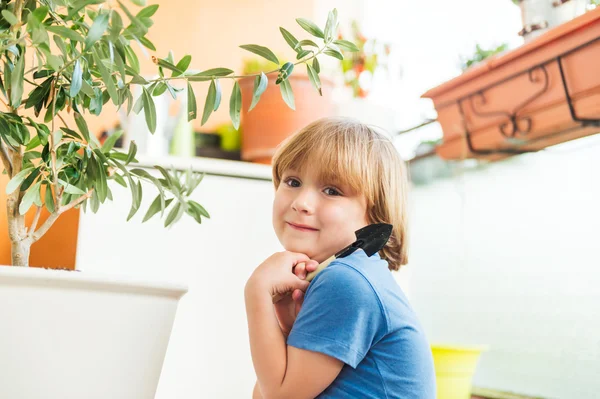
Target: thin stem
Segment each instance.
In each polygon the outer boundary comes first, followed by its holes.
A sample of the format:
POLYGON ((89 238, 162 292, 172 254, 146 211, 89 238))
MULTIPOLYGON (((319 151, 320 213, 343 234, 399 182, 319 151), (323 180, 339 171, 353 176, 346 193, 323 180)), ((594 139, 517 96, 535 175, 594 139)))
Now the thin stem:
POLYGON ((32 242, 38 241, 50 228, 58 218, 60 215, 78 205, 89 198, 90 198, 93 192, 93 189, 90 189, 87 193, 83 195, 74 201, 65 206, 60 207, 56 212, 50 214, 50 215, 43 225, 32 235, 32 242))
POLYGON ((73 208, 91 197, 93 193, 94 189, 90 189, 88 192, 78 198, 67 205, 63 206, 59 209, 58 213, 61 214, 73 208))
POLYGON ((29 230, 29 235, 28 233, 29 238, 32 238, 36 228, 39 221, 40 215, 41 217, 42 208, 41 206, 37 206, 36 214, 35 215, 31 226, 29 230))
POLYGON ((12 178, 12 166, 10 154, 9 155, 8 150, 2 141, 0 139, 0 157, 9 177, 12 178))
POLYGON ((59 77, 61 73, 68 67, 79 59, 86 54, 85 50, 84 52, 82 52, 78 55, 65 64, 55 73, 55 76, 59 77))
MULTIPOLYGON (((207 81, 210 81, 212 79, 239 79, 256 76, 260 76, 263 73, 267 75, 272 73, 279 72, 280 68, 265 72, 257 73, 253 74, 243 75, 221 76, 206 76, 207 81)), ((194 75, 182 75, 175 77, 159 78, 152 80, 147 81, 151 83, 162 81, 177 80, 182 79, 186 79, 194 75)), ((325 46, 311 56, 305 59, 300 60, 292 65, 296 66, 300 64, 305 63, 315 58, 327 48, 325 46)))
POLYGON ((38 87, 42 86, 34 82, 29 80, 30 79, 24 78, 23 78, 25 81, 37 87, 38 87))
POLYGON ((64 119, 60 114, 61 113, 57 113, 57 115, 67 129, 70 129, 68 125, 64 119))
POLYGON ((57 162, 53 136, 54 132, 55 110, 55 105, 57 96, 57 92, 55 90, 55 84, 56 80, 52 80, 51 91, 53 93, 52 108, 52 112, 51 133, 48 138, 52 161, 53 183, 55 189, 54 202, 54 208, 57 209, 60 205, 61 196, 59 191, 58 176, 56 169, 56 164, 57 162))

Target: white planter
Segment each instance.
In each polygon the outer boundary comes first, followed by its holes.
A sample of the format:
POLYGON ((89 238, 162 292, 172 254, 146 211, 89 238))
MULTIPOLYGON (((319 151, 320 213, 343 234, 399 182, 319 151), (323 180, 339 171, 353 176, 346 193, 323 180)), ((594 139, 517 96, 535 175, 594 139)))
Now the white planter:
POLYGON ((563 3, 559 0, 524 0, 520 2, 523 27, 523 36, 526 43, 544 33, 548 30, 572 19, 586 12, 587 7, 590 3, 590 0, 568 0, 563 3))
POLYGON ((187 292, 187 287, 171 284, 154 283, 126 278, 117 278, 94 273, 0 266, 0 398, 21 399, 154 399, 179 299, 187 292))

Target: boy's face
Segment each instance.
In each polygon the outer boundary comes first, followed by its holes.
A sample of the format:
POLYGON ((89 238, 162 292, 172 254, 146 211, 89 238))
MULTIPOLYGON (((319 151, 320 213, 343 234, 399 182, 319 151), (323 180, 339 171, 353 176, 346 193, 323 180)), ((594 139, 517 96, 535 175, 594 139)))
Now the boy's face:
POLYGON ((351 193, 348 187, 332 185, 328 182, 317 181, 315 172, 307 167, 303 173, 289 169, 282 175, 281 182, 275 194, 273 209, 273 226, 279 240, 286 250, 307 254, 311 259, 322 262, 356 240, 355 231, 367 225, 366 202, 364 196, 351 193))

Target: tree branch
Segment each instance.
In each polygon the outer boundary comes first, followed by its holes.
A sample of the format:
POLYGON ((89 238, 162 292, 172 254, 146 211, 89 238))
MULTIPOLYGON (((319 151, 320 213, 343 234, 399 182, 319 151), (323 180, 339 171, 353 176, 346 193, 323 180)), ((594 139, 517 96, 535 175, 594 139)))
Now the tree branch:
POLYGON ((36 228, 39 221, 40 215, 41 217, 42 207, 40 206, 38 206, 31 226, 29 230, 29 238, 32 238, 36 228))
POLYGON ((78 205, 92 196, 94 189, 90 189, 87 193, 78 198, 67 205, 60 207, 58 213, 61 214, 69 210, 78 205))
POLYGON ((9 177, 12 178, 13 174, 12 175, 13 170, 12 165, 10 158, 11 158, 9 152, 8 154, 8 150, 2 141, 0 139, 0 157, 2 160, 3 165, 7 172, 9 177))
POLYGON ((74 201, 65 206, 60 207, 56 212, 50 214, 50 215, 46 221, 32 236, 33 243, 34 242, 38 241, 50 228, 58 218, 60 215, 76 206, 92 196, 93 190, 94 189, 90 189, 87 193, 83 195, 74 201))

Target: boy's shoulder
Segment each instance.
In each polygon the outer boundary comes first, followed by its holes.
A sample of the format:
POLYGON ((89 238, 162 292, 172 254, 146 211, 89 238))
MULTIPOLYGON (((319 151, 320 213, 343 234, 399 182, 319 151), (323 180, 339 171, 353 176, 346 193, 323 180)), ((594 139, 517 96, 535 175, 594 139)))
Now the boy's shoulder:
POLYGON ((368 268, 372 268, 377 261, 381 262, 381 259, 371 259, 361 250, 343 258, 338 258, 333 261, 315 277, 311 284, 309 291, 313 288, 321 287, 326 289, 328 297, 336 296, 343 297, 348 301, 353 302, 360 301, 364 304, 375 302, 379 302, 379 297, 372 277, 368 271, 368 268))

